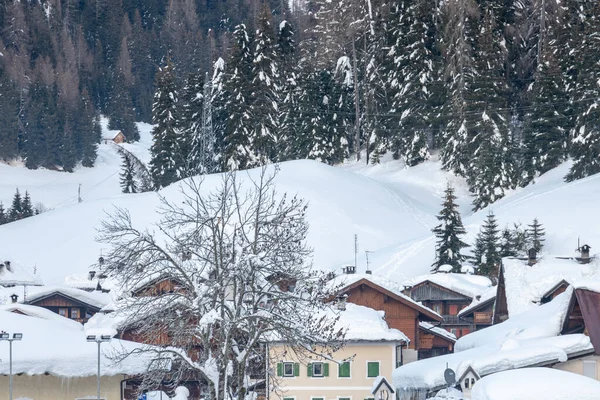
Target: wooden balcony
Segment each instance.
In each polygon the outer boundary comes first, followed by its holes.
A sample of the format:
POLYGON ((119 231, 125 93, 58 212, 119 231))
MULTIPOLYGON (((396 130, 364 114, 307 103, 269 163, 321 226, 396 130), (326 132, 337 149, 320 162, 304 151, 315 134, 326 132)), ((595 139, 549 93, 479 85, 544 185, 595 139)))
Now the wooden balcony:
POLYGON ((474 323, 477 324, 492 324, 492 313, 490 312, 475 312, 474 315, 474 323))
POLYGON ((456 315, 442 315, 442 316, 444 320, 443 325, 466 325, 470 324, 470 322, 464 319, 463 319, 456 315))

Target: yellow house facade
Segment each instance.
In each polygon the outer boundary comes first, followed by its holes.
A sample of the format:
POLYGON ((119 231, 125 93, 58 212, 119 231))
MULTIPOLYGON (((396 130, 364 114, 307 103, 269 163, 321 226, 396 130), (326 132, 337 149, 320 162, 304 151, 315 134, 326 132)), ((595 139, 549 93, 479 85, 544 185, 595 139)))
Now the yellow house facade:
MULTIPOLYGON (((96 399, 97 395, 97 378, 93 376, 85 377, 76 377, 68 378, 49 375, 30 375, 22 374, 13 377, 13 398, 16 399, 22 398, 34 400, 85 400, 96 399)), ((113 376, 101 376, 101 399, 110 400, 123 400, 122 387, 122 383, 125 378, 124 374, 113 376)), ((9 383, 9 376, 0 376, 0 392, 4 393, 8 393, 9 383)))
POLYGON ((402 351, 410 341, 401 331, 389 328, 383 318, 384 312, 348 303, 347 309, 343 311, 336 326, 347 328, 345 345, 329 357, 320 357, 296 353, 294 347, 287 343, 272 342, 268 344, 267 387, 267 400, 359 400, 372 399, 373 384, 380 375, 391 381, 393 369, 402 364, 402 351))

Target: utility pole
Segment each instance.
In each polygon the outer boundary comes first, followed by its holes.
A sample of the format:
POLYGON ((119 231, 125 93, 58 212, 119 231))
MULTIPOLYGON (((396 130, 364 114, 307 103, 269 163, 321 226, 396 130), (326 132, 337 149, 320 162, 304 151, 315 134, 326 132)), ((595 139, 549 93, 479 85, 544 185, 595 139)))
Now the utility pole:
POLYGON ((78 203, 81 203, 82 201, 81 193, 81 189, 82 185, 80 184, 79 183, 78 190, 78 203))
POLYGON ((354 236, 354 245, 355 261, 354 265, 356 269, 357 267, 357 263, 358 245, 358 237, 356 233, 354 236))
POLYGON ((373 251, 365 250, 366 261, 367 269, 366 267, 367 273, 370 273, 370 267, 369 254, 372 253, 373 253, 373 251))

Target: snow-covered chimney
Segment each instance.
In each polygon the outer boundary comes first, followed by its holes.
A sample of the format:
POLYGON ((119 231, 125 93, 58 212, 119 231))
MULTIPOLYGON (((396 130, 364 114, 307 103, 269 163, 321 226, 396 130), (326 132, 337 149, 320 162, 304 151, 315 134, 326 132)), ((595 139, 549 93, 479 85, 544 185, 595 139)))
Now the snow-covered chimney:
POLYGON ((341 294, 336 297, 336 308, 343 311, 346 310, 346 303, 347 295, 345 294, 341 294))
POLYGON ((9 297, 11 297, 12 303, 17 303, 18 299, 19 296, 17 294, 13 294, 9 297))
POLYGON ((532 247, 528 251, 528 265, 531 266, 537 263, 537 249, 536 249, 532 247))
POLYGON ((11 262, 9 261, 5 261, 4 263, 7 270, 11 272, 12 272, 11 266, 11 262))
POLYGON ((356 272, 356 266, 352 265, 348 266, 343 267, 343 272, 346 274, 355 274, 356 272))
POLYGON ((581 257, 581 262, 584 263, 589 263, 590 261, 590 252, 591 246, 585 244, 580 247, 581 257))
POLYGON ((89 280, 93 280, 96 274, 96 271, 91 270, 88 274, 88 278, 89 280))

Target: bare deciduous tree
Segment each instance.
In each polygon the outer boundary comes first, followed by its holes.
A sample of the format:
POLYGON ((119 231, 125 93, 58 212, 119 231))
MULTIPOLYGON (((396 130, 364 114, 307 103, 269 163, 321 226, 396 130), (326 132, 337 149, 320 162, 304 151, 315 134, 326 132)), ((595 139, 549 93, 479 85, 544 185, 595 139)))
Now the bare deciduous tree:
POLYGON ((211 191, 193 178, 183 182, 177 202, 163 199, 159 212, 162 217, 156 232, 134 228, 129 211, 118 209, 102 225, 98 240, 112 246, 102 265, 103 272, 123 284, 124 292, 118 306, 127 326, 135 328, 135 333, 146 343, 160 345, 143 351, 153 351, 155 360, 174 359, 171 380, 181 379, 192 371, 207 383, 212 399, 244 398, 248 389, 251 366, 266 356, 261 343, 274 339, 294 344, 299 356, 311 354, 328 357, 343 344, 344 333, 335 328, 335 314, 322 312, 331 307, 322 300, 328 297, 324 275, 313 269, 307 260, 311 253, 305 242, 308 226, 305 216, 307 203, 298 197, 279 196, 274 189, 274 177, 264 170, 256 180, 238 182, 234 174, 225 174, 217 188, 211 191), (177 289, 166 291, 146 291, 128 296, 149 282, 165 277, 178 284, 177 289))

